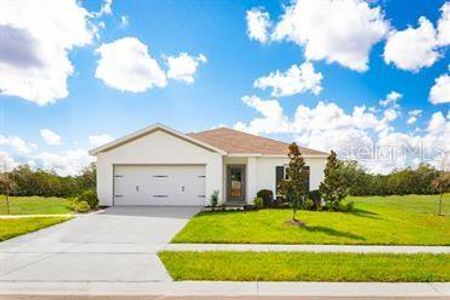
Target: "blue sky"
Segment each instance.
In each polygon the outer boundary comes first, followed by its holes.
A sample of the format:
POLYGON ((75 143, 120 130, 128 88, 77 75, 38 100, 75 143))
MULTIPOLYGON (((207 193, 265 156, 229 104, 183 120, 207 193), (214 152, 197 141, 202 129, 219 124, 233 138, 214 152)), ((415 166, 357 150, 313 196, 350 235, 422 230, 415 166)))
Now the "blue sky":
MULTIPOLYGON (((345 0, 335 8, 332 0, 316 1, 317 5, 308 0, 288 1, 95 1, 70 1, 57 7, 42 0, 35 20, 22 20, 18 11, 32 11, 30 1, 15 6, 7 1, 0 5, 0 33, 3 37, 0 43, 0 153, 10 164, 29 163, 37 167, 52 168, 63 174, 74 174, 89 161, 86 151, 103 141, 118 137, 156 122, 160 122, 183 132, 203 130, 222 125, 326 150, 334 148, 346 156, 349 144, 361 146, 381 140, 384 145, 399 141, 417 148, 419 139, 447 148, 450 135, 450 83, 445 80, 449 64, 448 43, 445 37, 450 35, 450 22, 445 23, 444 1, 400 0, 373 1, 345 0), (312 66, 315 79, 303 73, 290 79, 286 72, 293 66, 298 69, 305 64, 312 66), (367 25, 367 34, 356 29, 345 20, 352 15, 360 16, 361 28, 367 25), (277 70, 280 76, 269 79, 265 89, 256 87, 254 82, 259 78, 270 78, 277 70), (443 77, 434 101, 430 101, 430 92, 439 77, 443 77), (53 40, 48 34, 56 24, 65 24, 56 29, 53 40), (295 25, 281 33, 281 22, 295 25), (364 107, 361 118, 354 114, 355 107, 364 107), (334 39, 333 28, 339 28, 341 37, 334 39), (29 47, 12 43, 19 37, 29 47), (188 66, 178 59, 185 52, 188 66), (419 25, 419 17, 425 17, 428 24, 419 25), (74 71, 61 72, 69 63, 74 71), (254 13, 253 24, 249 19, 249 11, 254 13), (96 75, 102 63, 103 75, 96 75), (136 79, 142 80, 141 86, 135 86, 136 79), (37 23, 42 25, 42 32, 35 28, 37 23), (365 44, 369 45, 367 51, 359 49, 365 44), (144 46, 144 53, 133 51, 144 46), (27 66, 32 57, 37 63, 27 66), (273 92, 274 85, 280 89, 278 94, 273 92), (317 38, 324 35, 325 45, 317 38), (156 69, 149 71, 150 61, 156 69), (383 106, 379 101, 390 99, 383 106), (309 46, 313 53, 305 54, 309 46), (173 66, 167 62, 174 57, 173 66), (176 74, 170 76, 172 66, 176 74), (387 44, 392 46, 387 54, 387 44)), ((373 161, 366 164, 376 172, 417 164, 418 158, 402 157, 388 163, 373 161)))

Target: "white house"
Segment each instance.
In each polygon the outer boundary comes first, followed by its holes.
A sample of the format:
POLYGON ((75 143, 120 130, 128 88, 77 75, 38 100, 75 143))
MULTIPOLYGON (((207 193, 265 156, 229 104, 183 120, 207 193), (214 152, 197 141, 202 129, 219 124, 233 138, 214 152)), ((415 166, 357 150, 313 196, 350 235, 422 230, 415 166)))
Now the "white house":
MULTIPOLYGON (((288 162, 288 144, 270 139, 226 128, 221 128, 195 133, 184 134, 160 124, 156 124, 148 127, 90 151, 90 154, 97 157, 97 189, 100 205, 108 206, 121 205, 206 205, 214 191, 219 191, 219 203, 251 203, 260 189, 269 189, 276 193, 277 183, 284 177, 284 169, 288 162)), ((324 176, 327 153, 305 148, 300 148, 310 173, 308 185, 311 190, 317 189, 324 176)))

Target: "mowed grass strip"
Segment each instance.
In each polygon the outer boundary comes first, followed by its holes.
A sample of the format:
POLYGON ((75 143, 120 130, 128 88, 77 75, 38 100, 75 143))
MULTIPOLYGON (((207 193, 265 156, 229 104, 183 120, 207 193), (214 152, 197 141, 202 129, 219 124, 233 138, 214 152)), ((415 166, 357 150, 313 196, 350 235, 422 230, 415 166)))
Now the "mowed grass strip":
POLYGON ((237 243, 256 244, 260 243, 275 244, 341 244, 384 245, 450 245, 450 194, 446 194, 443 200, 443 211, 446 216, 436 216, 438 195, 419 195, 376 197, 350 197, 346 200, 355 202, 355 210, 349 213, 331 212, 299 211, 298 217, 307 224, 303 227, 294 226, 285 223, 291 218, 292 213, 290 209, 265 209, 257 211, 241 212, 228 211, 224 212, 204 212, 200 213, 190 220, 186 226, 175 236, 172 242, 177 243, 237 243))
POLYGON ((70 217, 25 217, 27 218, 0 219, 0 241, 2 241, 21 235, 41 229, 47 227, 66 221, 70 219, 70 217))
POLYGON ((339 282, 345 281, 354 282, 446 282, 450 281, 450 255, 444 254, 367 254, 290 252, 178 252, 163 251, 158 254, 174 280, 201 280, 224 281, 316 281, 339 282))
MULTIPOLYGON (((9 197, 10 201, 10 214, 13 215, 41 214, 70 214, 71 210, 67 206, 67 200, 62 198, 52 197, 47 197, 31 196, 29 197, 9 197)), ((0 195, 0 215, 3 215, 7 214, 6 201, 4 195, 0 195)))

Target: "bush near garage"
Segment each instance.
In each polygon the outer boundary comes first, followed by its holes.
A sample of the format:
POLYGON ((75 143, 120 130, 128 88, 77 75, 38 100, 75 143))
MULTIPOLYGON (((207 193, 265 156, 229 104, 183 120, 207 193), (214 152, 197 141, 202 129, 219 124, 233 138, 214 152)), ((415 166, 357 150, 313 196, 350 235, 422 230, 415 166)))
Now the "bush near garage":
POLYGON ((78 199, 79 202, 85 202, 89 205, 90 209, 94 209, 97 208, 99 202, 95 191, 90 189, 82 192, 78 199))

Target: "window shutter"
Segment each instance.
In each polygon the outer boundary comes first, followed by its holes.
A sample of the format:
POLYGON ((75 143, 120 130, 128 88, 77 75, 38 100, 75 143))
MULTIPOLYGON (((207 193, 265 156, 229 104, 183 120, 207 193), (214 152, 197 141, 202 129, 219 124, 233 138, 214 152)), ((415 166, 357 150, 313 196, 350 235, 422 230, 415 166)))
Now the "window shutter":
POLYGON ((276 194, 278 194, 278 191, 279 185, 283 179, 284 177, 284 166, 276 166, 276 184, 276 194))

